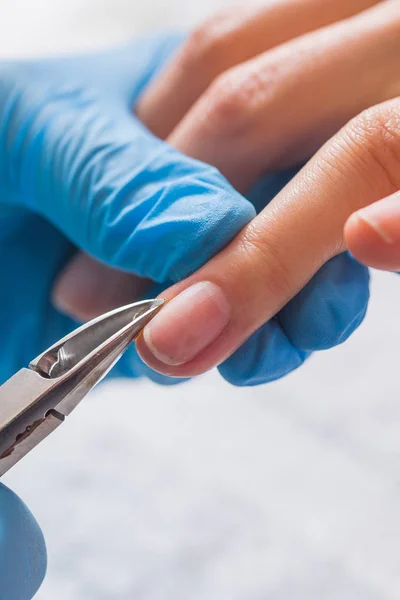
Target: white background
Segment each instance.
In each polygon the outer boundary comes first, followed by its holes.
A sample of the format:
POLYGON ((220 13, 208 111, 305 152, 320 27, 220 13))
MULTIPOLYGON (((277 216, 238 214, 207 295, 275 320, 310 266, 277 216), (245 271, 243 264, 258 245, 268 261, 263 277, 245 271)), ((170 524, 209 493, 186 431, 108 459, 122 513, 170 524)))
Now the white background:
MULTIPOLYGON (((344 347, 317 355, 304 368, 281 382, 256 389, 234 389, 213 373, 182 387, 164 389, 148 383, 107 385, 94 393, 58 431, 7 476, 6 482, 25 499, 42 525, 48 543, 49 561, 48 578, 37 596, 38 600, 387 600, 400 598, 400 406, 399 395, 400 281, 388 274, 374 277, 372 306, 365 324, 344 347)), ((3 56, 49 53, 108 45, 143 31, 169 26, 185 27, 223 3, 207 0, 197 4, 184 0, 142 2, 111 0, 0 0, 0 51, 3 56)))

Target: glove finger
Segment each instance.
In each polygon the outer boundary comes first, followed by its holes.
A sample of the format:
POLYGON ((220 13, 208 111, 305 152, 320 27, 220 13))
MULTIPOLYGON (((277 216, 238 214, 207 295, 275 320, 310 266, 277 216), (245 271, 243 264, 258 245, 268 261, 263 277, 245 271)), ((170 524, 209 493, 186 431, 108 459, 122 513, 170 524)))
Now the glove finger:
POLYGON ((105 102, 83 89, 75 89, 61 84, 44 94, 47 84, 39 80, 32 89, 14 88, 8 102, 6 131, 0 135, 0 156, 7 148, 12 168, 5 179, 12 180, 29 208, 42 214, 78 246, 107 264, 161 282, 167 279, 177 281, 197 269, 229 242, 255 214, 253 206, 235 191, 215 168, 186 157, 150 135, 124 104, 105 102))
POLYGON ((301 366, 310 354, 295 347, 282 329, 277 319, 272 319, 264 325, 255 333, 232 355, 218 367, 221 374, 227 381, 236 386, 254 386, 271 382, 279 379, 301 366))
POLYGON ((362 322, 366 313, 369 299, 369 271, 346 252, 330 260, 322 267, 312 279, 279 313, 279 322, 290 340, 298 348, 308 351, 321 350, 333 347, 345 341, 362 322))
POLYGON ((41 531, 33 516, 21 500, 9 489, 0 484, 0 597, 9 600, 31 600, 40 586, 45 575, 47 559, 44 539, 41 531))
POLYGON ((365 265, 381 270, 396 271, 400 270, 400 218, 399 203, 400 195, 398 191, 393 194, 376 202, 365 208, 352 214, 345 225, 345 237, 348 248, 357 259, 365 265))
MULTIPOLYGON (((102 313, 122 305, 135 301, 150 283, 145 280, 111 268, 101 263, 84 253, 78 253, 63 270, 58 278, 53 291, 53 301, 59 310, 79 320, 86 320, 97 316, 102 313)), ((253 204, 257 212, 261 211, 291 179, 299 169, 292 169, 281 173, 268 175, 252 188, 247 197, 253 204)))

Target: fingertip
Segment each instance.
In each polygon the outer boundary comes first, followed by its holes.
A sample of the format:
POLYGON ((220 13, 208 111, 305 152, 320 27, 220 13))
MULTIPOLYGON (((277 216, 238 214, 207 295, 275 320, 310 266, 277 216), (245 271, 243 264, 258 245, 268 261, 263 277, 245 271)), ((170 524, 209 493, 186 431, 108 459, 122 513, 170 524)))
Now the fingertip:
POLYGON ((379 229, 376 224, 372 224, 366 215, 363 214, 363 211, 357 211, 350 216, 344 226, 344 235, 347 246, 351 253, 357 258, 356 252, 362 256, 367 250, 370 247, 376 248, 388 242, 388 240, 379 229))
POLYGON ((393 236, 389 236, 375 223, 371 221, 365 211, 358 211, 350 216, 345 225, 344 230, 344 236, 345 242, 350 253, 360 262, 365 265, 376 269, 396 271, 400 269, 400 234, 397 240, 393 236))

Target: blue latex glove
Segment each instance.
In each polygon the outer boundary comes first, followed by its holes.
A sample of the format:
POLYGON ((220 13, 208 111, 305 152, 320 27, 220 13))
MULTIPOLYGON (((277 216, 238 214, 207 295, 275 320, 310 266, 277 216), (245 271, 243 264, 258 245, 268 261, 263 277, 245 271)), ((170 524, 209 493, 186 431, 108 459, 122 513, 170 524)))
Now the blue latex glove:
POLYGON ((46 551, 43 536, 34 518, 19 498, 8 489, 0 484, 0 600, 30 600, 38 589, 44 576, 46 567, 46 551))
MULTIPOLYGON (((0 270, 1 281, 0 302, 1 359, 0 378, 6 378, 74 326, 71 320, 57 312, 51 305, 50 294, 56 276, 77 246, 109 265, 151 279, 162 287, 189 275, 227 244, 238 231, 274 196, 291 174, 270 177, 254 190, 251 203, 236 192, 214 168, 186 157, 151 135, 132 114, 131 108, 146 85, 154 77, 181 40, 176 36, 158 36, 141 40, 114 51, 83 57, 32 62, 0 64, 0 183, 1 187, 0 270)), ((219 368, 223 376, 235 384, 257 384, 281 377, 301 364, 310 351, 331 346, 344 340, 359 323, 364 315, 368 298, 368 275, 365 269, 345 255, 329 262, 299 296, 219 368)), ((145 374, 165 384, 172 381, 149 371, 133 350, 118 365, 118 374, 130 376, 145 374)))

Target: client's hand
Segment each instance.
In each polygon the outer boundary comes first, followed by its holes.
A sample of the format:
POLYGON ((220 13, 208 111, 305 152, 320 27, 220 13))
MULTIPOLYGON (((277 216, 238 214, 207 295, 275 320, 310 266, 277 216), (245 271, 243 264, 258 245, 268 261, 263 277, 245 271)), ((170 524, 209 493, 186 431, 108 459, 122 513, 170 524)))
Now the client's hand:
MULTIPOLYGON (((221 370, 234 369, 239 375, 252 356, 252 369, 262 368, 265 353, 269 352, 267 322, 280 311, 279 321, 283 328, 293 321, 292 305, 287 303, 310 279, 324 263, 345 249, 343 227, 351 213, 382 198, 389 196, 400 189, 400 99, 395 99, 368 110, 352 121, 327 143, 261 214, 251 223, 217 256, 191 277, 162 294, 169 299, 174 298, 147 328, 139 349, 142 356, 152 367, 170 375, 183 376, 198 374, 227 359, 221 370), (247 340, 242 348, 228 359, 247 340)), ((359 227, 371 227, 384 236, 390 235, 387 221, 383 227, 382 214, 377 220, 376 207, 358 213, 359 227)), ((347 226, 347 238, 354 234, 354 216, 347 226)), ((385 200, 393 205, 395 199, 385 200)))
MULTIPOLYGON (((369 0, 312 0, 297 2, 281 0, 256 11, 234 12, 206 23, 186 43, 173 62, 143 95, 137 107, 137 114, 157 135, 165 137, 181 151, 214 165, 241 191, 245 191, 266 172, 274 172, 303 161, 354 115, 366 108, 400 93, 400 80, 397 68, 400 50, 398 1, 380 3, 369 0)), ((364 317, 368 299, 368 271, 346 254, 325 262, 344 248, 338 241, 334 251, 328 251, 328 234, 310 209, 311 222, 304 222, 307 206, 316 210, 313 199, 317 193, 325 198, 330 188, 317 190, 306 178, 315 174, 311 164, 236 241, 234 255, 231 246, 195 276, 172 290, 169 298, 191 282, 209 279, 220 287, 230 283, 221 296, 215 285, 200 287, 196 310, 191 310, 189 298, 166 307, 147 330, 147 341, 159 360, 155 360, 142 342, 142 355, 150 365, 164 373, 180 376, 196 374, 224 361, 220 369, 227 379, 238 384, 255 384, 278 378, 302 363, 309 351, 329 347, 345 340, 364 317), (183 333, 172 325, 160 327, 170 318, 174 304, 180 316, 183 333), (293 215, 282 199, 288 194, 298 194, 299 200, 290 205, 293 215), (289 248, 294 249, 294 273, 289 272, 286 263, 291 261, 289 248), (300 181, 307 183, 306 198, 297 188, 300 181), (264 326, 239 349, 240 345, 265 322, 264 326), (312 256, 312 270, 307 264, 307 256, 312 256), (209 299, 213 306, 208 313, 206 307, 209 299), (173 338, 180 349, 170 347, 173 338)), ((104 272, 82 256, 68 274, 71 281, 74 270, 105 282, 104 272)), ((272 182, 278 189, 281 180, 267 179, 268 190, 261 184, 250 196, 259 211, 271 198, 272 182)), ((340 213, 336 206, 323 206, 331 227, 340 223, 340 233, 347 214, 340 213)), ((326 168, 326 185, 337 176, 337 162, 326 168)), ((337 160, 345 160, 342 171, 351 172, 351 156, 340 154, 337 160)))

